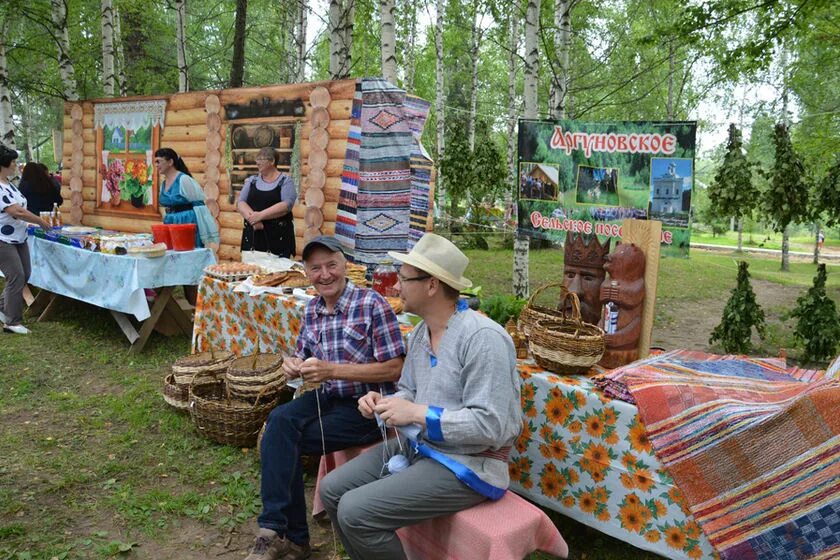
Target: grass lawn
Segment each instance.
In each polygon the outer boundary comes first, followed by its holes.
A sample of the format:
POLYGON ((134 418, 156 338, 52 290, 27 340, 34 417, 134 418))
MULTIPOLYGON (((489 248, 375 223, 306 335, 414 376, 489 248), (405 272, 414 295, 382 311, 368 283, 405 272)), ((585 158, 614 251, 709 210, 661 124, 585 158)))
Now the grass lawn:
MULTIPOLYGON (((768 249, 781 250, 782 240, 782 235, 774 232, 750 234, 744 231, 742 238, 743 247, 759 247, 768 249)), ((694 229, 691 235, 691 243, 699 243, 737 247, 737 232, 728 231, 721 235, 714 235, 694 229)), ((813 253, 815 240, 813 235, 790 237, 790 245, 791 251, 813 253)), ((840 239, 831 239, 827 237, 824 244, 825 248, 840 249, 840 239)))
MULTIPOLYGON (((260 507, 258 462, 252 451, 211 444, 195 434, 188 418, 171 411, 160 397, 161 382, 173 360, 189 351, 186 337, 166 339, 155 334, 140 357, 127 357, 127 343, 106 311, 72 303, 58 311, 54 321, 31 325, 34 332, 31 336, 0 335, 0 560, 95 558, 176 558, 246 531, 242 525, 256 516, 260 507)), ((726 298, 735 281, 736 261, 729 255, 693 251, 691 259, 663 259, 660 271, 658 306, 662 309, 679 300, 699 301, 726 298)), ((576 559, 606 560, 657 558, 558 515, 554 516, 576 559)), ((484 296, 509 292, 512 251, 468 251, 472 263, 467 274, 482 287, 484 296)), ((780 275, 776 259, 748 258, 753 276, 799 288, 811 285, 815 266, 795 263, 791 274, 780 275)), ((530 276, 534 287, 548 281, 562 281, 562 250, 532 250, 530 276)), ((835 265, 828 274, 833 298, 840 299, 840 270, 835 265)), ((228 551, 224 558, 239 558, 244 555, 228 551)))

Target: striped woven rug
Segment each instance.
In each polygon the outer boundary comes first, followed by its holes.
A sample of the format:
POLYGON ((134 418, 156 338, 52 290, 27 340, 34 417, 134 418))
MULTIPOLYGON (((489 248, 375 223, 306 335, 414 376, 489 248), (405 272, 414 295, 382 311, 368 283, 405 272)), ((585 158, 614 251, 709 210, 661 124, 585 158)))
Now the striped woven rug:
MULTIPOLYGON (((635 400, 655 452, 686 497, 691 511, 722 558, 730 560, 840 559, 840 380, 825 377, 808 383, 780 374, 777 364, 747 359, 739 364, 737 360, 698 360, 698 353, 675 351, 656 356, 623 368, 623 380, 635 400)), ((802 370, 792 370, 787 373, 813 379, 821 376, 802 374, 802 370)))
POLYGON ((359 83, 354 101, 350 132, 336 222, 336 235, 356 263, 375 264, 386 258, 387 251, 407 251, 424 232, 430 197, 431 163, 422 151, 419 141, 430 105, 421 99, 408 95, 402 90, 381 79, 363 79, 359 83), (422 231, 417 229, 422 220, 422 231))

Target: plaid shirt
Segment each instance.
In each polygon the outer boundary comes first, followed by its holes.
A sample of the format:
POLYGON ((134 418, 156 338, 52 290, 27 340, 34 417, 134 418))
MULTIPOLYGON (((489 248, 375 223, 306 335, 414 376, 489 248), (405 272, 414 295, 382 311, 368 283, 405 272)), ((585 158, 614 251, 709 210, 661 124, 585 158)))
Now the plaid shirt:
MULTIPOLYGON (((372 290, 358 287, 348 281, 344 291, 337 302, 333 313, 328 312, 323 297, 318 296, 306 304, 303 328, 297 341, 296 354, 301 359, 312 357, 335 363, 363 363, 383 362, 405 355, 404 342, 395 313, 382 296, 372 290)), ((324 382, 324 389, 327 394, 339 397, 359 397, 370 391, 378 391, 384 394, 395 392, 394 383, 364 383, 339 380, 324 382)))

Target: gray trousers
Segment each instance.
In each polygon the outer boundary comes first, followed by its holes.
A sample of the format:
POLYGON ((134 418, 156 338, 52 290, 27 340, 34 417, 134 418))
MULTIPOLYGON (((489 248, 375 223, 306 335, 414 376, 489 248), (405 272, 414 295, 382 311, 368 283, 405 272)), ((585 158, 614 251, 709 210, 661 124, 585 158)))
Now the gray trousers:
MULTIPOLYGON (((461 483, 452 472, 433 460, 422 457, 415 457, 405 449, 412 464, 403 471, 383 477, 383 443, 330 473, 321 481, 320 495, 332 523, 350 557, 355 560, 401 560, 407 558, 395 530, 433 518, 467 509, 487 499, 461 483)), ((397 445, 393 439, 389 447, 397 445)))
POLYGON ((8 325, 16 325, 22 323, 24 306, 23 291, 31 273, 31 265, 27 243, 13 244, 0 242, 0 269, 5 277, 5 288, 0 297, 0 312, 6 315, 8 325))

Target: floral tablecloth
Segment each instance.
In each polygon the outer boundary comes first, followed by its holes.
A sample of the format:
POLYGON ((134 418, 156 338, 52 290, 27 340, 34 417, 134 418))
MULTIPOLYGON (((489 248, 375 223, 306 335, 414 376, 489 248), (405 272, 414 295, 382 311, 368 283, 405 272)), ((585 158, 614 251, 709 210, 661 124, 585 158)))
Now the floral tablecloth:
POLYGON ((248 293, 234 292, 235 283, 204 277, 199 286, 194 323, 193 342, 194 350, 207 351, 212 344, 213 349, 229 350, 237 355, 246 355, 254 352, 259 341, 259 351, 283 354, 293 353, 302 324, 305 301, 290 295, 263 294, 253 298, 248 293))
POLYGON ((215 255, 208 249, 199 249, 184 252, 168 251, 165 256, 158 258, 149 258, 99 253, 30 236, 28 240, 32 265, 32 273, 28 283, 57 294, 112 310, 134 315, 139 322, 150 317, 150 309, 144 293, 144 288, 199 284, 205 267, 216 262, 215 255))
POLYGON ((586 376, 559 376, 542 370, 531 362, 520 362, 519 369, 522 380, 523 429, 516 443, 510 462, 511 489, 545 507, 552 509, 630 544, 672 558, 714 558, 717 554, 687 509, 680 492, 654 455, 635 406, 604 397, 586 376))

